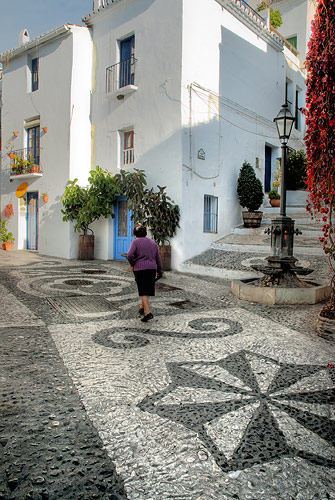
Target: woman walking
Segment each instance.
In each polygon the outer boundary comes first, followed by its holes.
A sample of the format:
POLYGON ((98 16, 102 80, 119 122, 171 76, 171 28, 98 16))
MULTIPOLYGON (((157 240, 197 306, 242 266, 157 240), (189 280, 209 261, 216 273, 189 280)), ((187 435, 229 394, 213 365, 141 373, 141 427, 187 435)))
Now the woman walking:
POLYGON ((134 273, 139 295, 141 297, 142 301, 139 313, 144 315, 141 321, 146 322, 154 317, 150 310, 149 297, 155 295, 155 285, 156 277, 158 278, 162 276, 162 264, 157 244, 154 241, 147 237, 147 231, 145 227, 139 224, 134 227, 133 235, 134 233, 135 239, 132 243, 127 254, 127 258, 130 264, 130 268, 134 273))

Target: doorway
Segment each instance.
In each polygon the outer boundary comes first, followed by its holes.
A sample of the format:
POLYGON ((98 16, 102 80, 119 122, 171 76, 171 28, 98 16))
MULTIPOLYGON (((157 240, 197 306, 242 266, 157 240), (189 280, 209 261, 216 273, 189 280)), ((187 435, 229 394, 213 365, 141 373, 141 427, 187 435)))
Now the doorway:
POLYGON ((131 219, 132 211, 128 207, 128 203, 126 197, 122 196, 117 198, 115 206, 114 233, 114 260, 126 260, 125 254, 128 252, 130 245, 134 238, 133 233, 133 227, 134 223, 131 219))
POLYGON ((27 237, 26 241, 28 250, 38 250, 38 192, 27 192, 27 225, 26 229, 27 237))
POLYGON ((265 192, 269 192, 271 189, 271 172, 272 152, 272 148, 269 146, 265 146, 265 169, 264 186, 265 192))

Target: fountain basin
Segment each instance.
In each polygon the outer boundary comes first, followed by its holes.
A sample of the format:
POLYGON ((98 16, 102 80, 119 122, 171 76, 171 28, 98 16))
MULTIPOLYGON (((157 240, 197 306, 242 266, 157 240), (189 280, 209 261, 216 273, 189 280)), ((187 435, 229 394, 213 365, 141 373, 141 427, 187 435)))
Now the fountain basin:
POLYGON ((231 290, 234 296, 241 300, 271 305, 280 304, 315 304, 329 298, 331 291, 331 287, 328 285, 322 285, 306 281, 311 286, 304 288, 294 287, 296 288, 280 287, 261 287, 256 284, 259 278, 250 278, 252 279, 236 280, 231 281, 231 290))

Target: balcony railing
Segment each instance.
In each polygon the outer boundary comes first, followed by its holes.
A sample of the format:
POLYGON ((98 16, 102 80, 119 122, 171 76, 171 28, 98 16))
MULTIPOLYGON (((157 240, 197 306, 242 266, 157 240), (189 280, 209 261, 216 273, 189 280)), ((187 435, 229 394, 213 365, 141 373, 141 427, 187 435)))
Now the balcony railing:
POLYGON ((299 54, 299 51, 286 39, 274 28, 270 24, 270 30, 276 34, 283 42, 286 47, 296 56, 300 55, 299 54))
MULTIPOLYGON (((135 86, 135 66, 137 61, 133 56, 130 58, 122 61, 107 68, 106 71, 106 93, 111 94, 119 90, 126 89, 124 87, 135 86)), ((127 92, 120 92, 121 94, 127 92)))
POLYGON ((264 24, 265 22, 264 18, 255 10, 244 0, 238 0, 240 4, 241 7, 243 7, 248 10, 250 14, 254 15, 258 20, 264 24))
POLYGON ((128 165, 134 163, 135 159, 134 148, 123 149, 123 165, 128 165))
POLYGON ((39 155, 32 155, 26 148, 21 150, 16 150, 9 153, 10 163, 10 176, 23 176, 27 177, 34 176, 40 176, 43 172, 40 165, 40 160, 39 155))

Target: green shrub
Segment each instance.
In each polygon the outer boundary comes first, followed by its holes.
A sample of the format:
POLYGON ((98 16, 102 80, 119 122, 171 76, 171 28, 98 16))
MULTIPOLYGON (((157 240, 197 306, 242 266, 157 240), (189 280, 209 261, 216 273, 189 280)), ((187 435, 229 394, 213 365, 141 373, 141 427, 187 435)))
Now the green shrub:
POLYGON ((273 199, 280 199, 280 195, 277 190, 273 189, 272 190, 268 192, 268 196, 270 200, 273 199))
POLYGON ((291 190, 306 189, 306 183, 307 173, 306 175, 307 161, 306 154, 304 150, 300 150, 293 153, 289 153, 287 157, 286 168, 286 189, 291 190))
MULTIPOLYGON (((279 10, 275 10, 272 8, 270 8, 270 22, 271 26, 275 29, 279 27, 283 24, 283 22, 280 11, 279 10)), ((257 7, 257 11, 259 12, 266 9, 267 7, 266 3, 265 2, 261 2, 259 6, 257 7)))
POLYGON ((247 208, 247 210, 252 212, 258 210, 262 204, 264 196, 262 183, 256 176, 255 172, 253 168, 249 163, 245 161, 241 167, 237 183, 237 192, 239 200, 241 206, 247 208))

